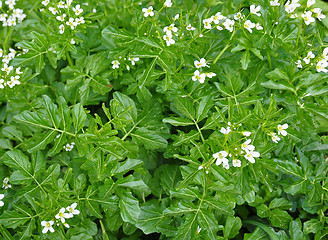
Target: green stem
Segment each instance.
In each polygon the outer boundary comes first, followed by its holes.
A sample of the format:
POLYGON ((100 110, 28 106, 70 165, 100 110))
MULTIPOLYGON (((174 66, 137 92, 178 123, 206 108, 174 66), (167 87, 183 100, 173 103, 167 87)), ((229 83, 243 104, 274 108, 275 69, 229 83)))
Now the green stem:
POLYGON ((72 67, 74 66, 74 65, 71 57, 69 53, 70 52, 66 52, 66 55, 68 62, 71 68, 72 67))
POLYGON ((272 64, 271 57, 268 50, 266 50, 268 62, 270 71, 272 71, 272 64))
POLYGON ((236 31, 234 31, 229 40, 229 43, 223 48, 214 61, 213 64, 217 64, 216 63, 222 55, 231 45, 231 41, 233 37, 234 36, 236 31))

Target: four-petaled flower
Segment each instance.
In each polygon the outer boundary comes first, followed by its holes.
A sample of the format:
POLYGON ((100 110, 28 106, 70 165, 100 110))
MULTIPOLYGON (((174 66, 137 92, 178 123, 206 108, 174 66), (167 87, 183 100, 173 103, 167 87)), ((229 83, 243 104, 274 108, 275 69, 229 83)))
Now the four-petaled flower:
POLYGON ((196 29, 197 28, 193 27, 190 23, 186 28, 188 31, 192 31, 196 29))
POLYGON ((223 22, 223 26, 225 27, 225 29, 231 32, 233 31, 233 27, 235 22, 234 20, 226 19, 224 23, 223 22))
POLYGON ((66 208, 62 207, 59 212, 55 217, 57 219, 61 219, 59 220, 63 223, 65 223, 65 219, 68 218, 72 217, 71 216, 71 214, 67 213, 65 213, 65 209, 66 208))
POLYGON ((114 69, 119 68, 120 63, 119 62, 118 60, 113 60, 111 63, 113 64, 112 68, 114 69))
POLYGON ((236 167, 241 167, 241 161, 238 159, 233 159, 232 162, 233 166, 236 167))
POLYGON ((228 155, 229 154, 225 151, 222 151, 218 152, 212 155, 214 159, 215 158, 216 159, 216 163, 214 164, 219 165, 222 163, 224 164, 222 165, 229 165, 228 163, 228 159, 226 158, 228 155))
POLYGON ((166 0, 164 4, 164 7, 171 7, 172 5, 172 4, 171 0, 166 0))
POLYGON ((255 149, 255 147, 254 146, 249 143, 251 143, 251 139, 246 140, 242 145, 241 143, 241 148, 246 151, 254 151, 255 149))
POLYGON ((252 28, 256 27, 255 26, 255 23, 253 23, 249 20, 246 20, 244 24, 244 26, 251 34, 252 32, 252 28))
POLYGON ((270 135, 273 142, 278 143, 279 140, 280 142, 281 138, 275 133, 272 132, 268 135, 270 135))
POLYGON ((254 163, 255 163, 255 159, 254 158, 260 157, 260 153, 256 151, 250 151, 246 150, 246 154, 244 156, 249 162, 254 163))
POLYGON ((44 230, 43 228, 42 233, 44 233, 44 234, 48 232, 49 230, 52 234, 54 232, 54 228, 52 226, 54 223, 54 221, 43 221, 42 220, 41 225, 44 226, 44 230))
POLYGON ((195 59, 194 64, 196 68, 205 67, 209 67, 207 64, 205 59, 203 58, 201 58, 200 61, 196 60, 195 59))
POLYGON ((200 83, 204 83, 206 75, 204 74, 206 73, 200 73, 199 70, 197 70, 194 72, 194 76, 192 78, 193 81, 199 81, 200 83))
POLYGON ((312 17, 312 13, 311 11, 307 11, 305 12, 301 15, 304 20, 306 25, 308 25, 312 22, 315 22, 315 18, 312 17))
POLYGON ((163 38, 166 42, 166 45, 169 46, 172 44, 175 44, 175 40, 173 39, 171 34, 167 34, 163 36, 163 38))
POLYGON ((144 17, 153 16, 154 16, 153 7, 151 6, 147 7, 149 8, 144 8, 143 7, 142 12, 144 12, 144 17))
POLYGON ((250 11, 253 15, 254 14, 258 16, 261 16, 261 12, 260 14, 259 12, 261 8, 261 6, 260 5, 256 7, 254 6, 256 5, 251 5, 250 7, 250 11))
POLYGON ((278 135, 280 135, 280 134, 284 136, 288 135, 287 134, 287 132, 288 131, 284 130, 288 128, 288 124, 286 123, 282 125, 279 124, 277 127, 278 131, 278 135))
POLYGON ((77 204, 75 201, 74 203, 67 207, 66 210, 68 211, 69 217, 70 218, 71 218, 75 215, 81 214, 80 213, 80 211, 76 209, 77 205, 77 204))
POLYGON ((82 7, 81 9, 79 4, 76 5, 76 6, 72 8, 75 13, 77 16, 81 14, 83 11, 82 7))
POLYGON ((311 50, 309 53, 308 51, 307 57, 306 57, 302 60, 307 64, 311 63, 310 62, 310 59, 314 58, 315 56, 312 52, 311 50))

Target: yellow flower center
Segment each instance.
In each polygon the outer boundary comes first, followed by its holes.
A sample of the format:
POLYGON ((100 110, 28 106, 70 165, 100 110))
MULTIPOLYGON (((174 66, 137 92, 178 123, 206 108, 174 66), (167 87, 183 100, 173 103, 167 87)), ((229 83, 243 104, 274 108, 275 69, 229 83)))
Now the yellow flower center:
POLYGON ((51 227, 50 223, 46 223, 46 225, 48 228, 51 227))

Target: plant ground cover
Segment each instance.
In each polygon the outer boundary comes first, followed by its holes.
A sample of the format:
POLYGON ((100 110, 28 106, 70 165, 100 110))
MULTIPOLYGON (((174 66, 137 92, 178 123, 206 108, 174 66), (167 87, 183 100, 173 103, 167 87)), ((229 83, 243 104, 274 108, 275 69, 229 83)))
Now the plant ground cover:
POLYGON ((327 3, 313 0, 234 1, 204 0, 104 0, 94 1, 65 0, 2 0, 0 4, 0 60, 0 180, 3 184, 0 193, 0 239, 103 239, 107 240, 166 239, 248 239, 288 240, 328 239, 327 195, 328 187, 328 136, 328 73, 327 3))

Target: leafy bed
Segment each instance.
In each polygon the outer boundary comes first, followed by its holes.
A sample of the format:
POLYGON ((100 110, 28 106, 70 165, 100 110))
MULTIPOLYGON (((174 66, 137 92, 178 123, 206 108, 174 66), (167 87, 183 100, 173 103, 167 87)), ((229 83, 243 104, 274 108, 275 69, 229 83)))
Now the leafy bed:
POLYGON ((0 233, 3 239, 291 239, 326 239, 328 232, 326 211, 327 205, 328 98, 327 73, 328 45, 325 12, 327 8, 324 2, 302 1, 209 1, 170 1, 104 0, 98 1, 43 1, 21 0, 2 2, 2 8, 0 36, 2 40, 0 90, 0 180, 4 182, 0 195, 0 233))

